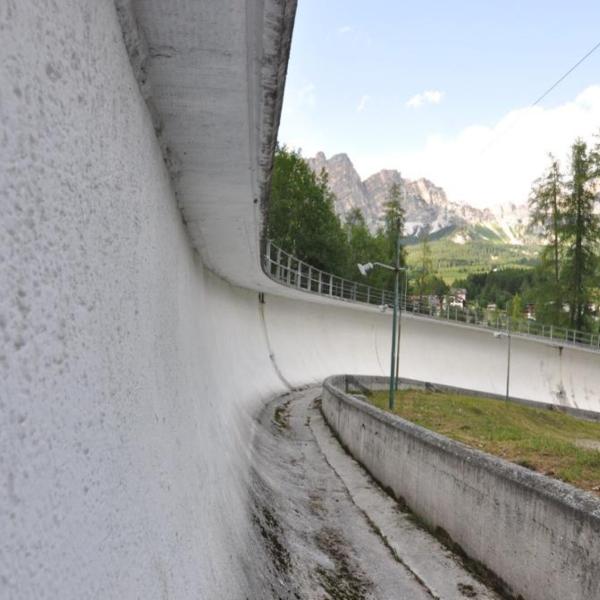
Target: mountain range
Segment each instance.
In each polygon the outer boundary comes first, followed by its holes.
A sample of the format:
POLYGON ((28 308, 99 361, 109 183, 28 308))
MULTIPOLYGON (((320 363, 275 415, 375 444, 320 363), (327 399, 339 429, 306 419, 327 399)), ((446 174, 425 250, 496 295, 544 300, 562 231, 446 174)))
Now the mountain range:
POLYGON ((374 231, 383 224, 384 207, 390 187, 395 182, 407 191, 402 204, 405 210, 405 232, 407 239, 416 241, 422 234, 427 233, 431 239, 447 238, 460 244, 475 240, 490 241, 521 245, 527 241, 528 209, 526 205, 517 205, 510 203, 489 209, 479 209, 468 205, 450 201, 443 189, 425 178, 414 180, 404 179, 398 170, 382 170, 362 180, 347 154, 341 153, 327 158, 323 152, 319 152, 313 157, 306 160, 316 174, 324 170, 328 175, 329 187, 336 197, 335 211, 343 219, 354 208, 360 209, 370 230, 374 231))

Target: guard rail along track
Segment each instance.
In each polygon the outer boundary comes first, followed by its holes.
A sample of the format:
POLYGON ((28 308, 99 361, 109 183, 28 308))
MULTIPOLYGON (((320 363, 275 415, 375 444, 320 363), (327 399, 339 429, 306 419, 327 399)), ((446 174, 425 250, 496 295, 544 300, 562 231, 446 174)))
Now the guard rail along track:
MULTIPOLYGON (((393 306, 393 292, 342 278, 314 267, 295 257, 277 246, 270 240, 266 240, 263 245, 263 271, 273 280, 286 286, 311 293, 353 303, 368 304, 378 306, 383 310, 393 306)), ((406 287, 400 301, 400 310, 425 318, 463 323, 506 334, 548 339, 557 343, 585 347, 600 353, 600 335, 577 330, 539 323, 530 319, 518 319, 510 318, 504 313, 497 313, 492 317, 488 311, 448 305, 437 307, 428 302, 409 301, 406 296, 406 287)))

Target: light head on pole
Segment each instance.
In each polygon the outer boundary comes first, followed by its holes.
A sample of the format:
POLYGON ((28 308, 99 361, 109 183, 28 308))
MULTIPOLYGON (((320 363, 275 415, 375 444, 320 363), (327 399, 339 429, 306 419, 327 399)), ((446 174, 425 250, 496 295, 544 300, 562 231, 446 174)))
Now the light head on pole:
POLYGON ((368 272, 374 267, 373 263, 367 262, 369 263, 361 264, 357 264, 357 266, 362 276, 367 276, 368 272))

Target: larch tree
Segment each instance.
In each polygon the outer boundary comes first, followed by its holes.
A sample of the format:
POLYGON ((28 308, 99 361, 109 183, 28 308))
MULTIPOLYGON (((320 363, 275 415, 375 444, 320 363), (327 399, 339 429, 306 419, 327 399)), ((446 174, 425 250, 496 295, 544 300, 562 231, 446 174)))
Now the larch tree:
POLYGON ((569 306, 569 319, 571 327, 578 329, 586 328, 587 317, 594 292, 597 263, 596 253, 600 228, 598 217, 594 210, 595 195, 591 186, 592 181, 597 175, 597 166, 594 153, 589 151, 586 143, 578 138, 571 148, 570 178, 567 184, 568 191, 564 208, 564 219, 561 225, 562 235, 566 245, 564 262, 561 275, 565 284, 566 296, 569 306))
POLYGON ((538 281, 538 294, 541 301, 538 311, 547 320, 555 324, 559 323, 561 317, 564 291, 561 280, 561 264, 564 251, 563 227, 566 204, 566 193, 560 166, 554 156, 550 155, 550 165, 542 176, 534 184, 529 199, 530 222, 529 227, 546 243, 541 255, 541 263, 538 281))

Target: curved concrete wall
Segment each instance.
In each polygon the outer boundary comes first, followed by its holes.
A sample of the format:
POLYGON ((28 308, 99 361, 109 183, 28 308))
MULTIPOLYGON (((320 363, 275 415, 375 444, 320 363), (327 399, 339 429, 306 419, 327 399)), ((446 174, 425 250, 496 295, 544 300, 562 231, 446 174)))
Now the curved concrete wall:
MULTIPOLYGON (((1 5, 0 47, 8 49, 0 65, 1 212, 0 245, 0 486, 0 596, 4 598, 260 597, 268 576, 251 523, 252 419, 264 400, 292 385, 319 380, 333 372, 387 373, 390 318, 375 311, 295 294, 256 276, 256 290, 239 288, 209 273, 190 242, 189 226, 184 226, 154 128, 124 45, 115 7, 106 0, 30 0, 1 5), (260 306, 258 289, 272 290, 260 306)), ((498 392, 503 386, 503 344, 485 333, 406 318, 401 371, 412 377, 498 392)), ((525 341, 515 349, 530 370, 515 394, 549 399, 560 371, 567 392, 589 408, 600 407, 597 386, 598 356, 568 350, 559 364, 556 351, 525 341)), ((226 197, 218 224, 249 241, 258 236, 259 221, 250 232, 246 222, 227 219, 226 197)), ((170 48, 158 46, 152 49, 161 61, 170 48)))
MULTIPOLYGON (((308 380, 321 381, 330 374, 343 372, 344 366, 350 365, 348 372, 385 375, 389 373, 390 343, 390 316, 365 307, 353 308, 342 302, 339 306, 328 306, 277 297, 267 297, 265 312, 277 362, 286 379, 296 386, 308 380)), ((495 338, 492 332, 473 327, 409 315, 403 315, 400 351, 400 376, 502 395, 506 389, 507 355, 507 338, 495 338)), ((510 395, 517 398, 564 405, 582 409, 600 411, 600 354, 579 348, 557 346, 530 338, 513 336, 511 344, 510 395)))
MULTIPOLYGON (((401 348, 401 376, 499 394, 505 394, 507 365, 507 337, 497 338, 489 331, 467 326, 433 322, 428 320, 409 317, 406 321, 401 348)), ((512 336, 511 344, 510 381, 510 395, 518 398, 566 405, 589 410, 600 411, 600 353, 567 346, 563 347, 525 337, 512 336)))
POLYGON ((0 64, 2 180, 0 246, 0 527, 0 598, 225 598, 260 597, 260 564, 247 565, 251 531, 248 508, 252 415, 264 400, 285 389, 272 367, 260 318, 257 293, 236 288, 207 272, 189 242, 147 110, 133 77, 114 6, 109 2, 62 2, 62 11, 50 12, 51 2, 3 4, 2 48, 12 49, 0 64))

